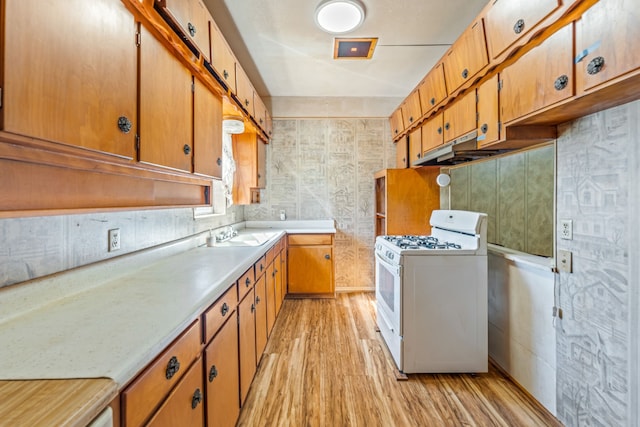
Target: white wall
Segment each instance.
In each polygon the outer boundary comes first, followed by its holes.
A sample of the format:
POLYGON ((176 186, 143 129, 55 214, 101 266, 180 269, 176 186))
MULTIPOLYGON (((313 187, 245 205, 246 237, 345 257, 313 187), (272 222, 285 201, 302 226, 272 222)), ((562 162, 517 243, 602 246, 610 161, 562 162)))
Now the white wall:
POLYGON ((554 275, 550 269, 516 262, 498 254, 489 252, 488 310, 489 324, 489 356, 553 414, 556 415, 556 335, 552 320, 552 309, 554 301, 554 275))

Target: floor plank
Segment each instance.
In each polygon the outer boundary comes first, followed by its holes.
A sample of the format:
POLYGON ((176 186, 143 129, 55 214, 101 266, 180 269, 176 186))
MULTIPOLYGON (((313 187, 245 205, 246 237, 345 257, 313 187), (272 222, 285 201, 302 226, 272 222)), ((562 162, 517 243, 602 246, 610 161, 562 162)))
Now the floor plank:
POLYGON ((337 299, 305 299, 285 300, 239 419, 239 426, 465 426, 562 426, 557 420, 493 366, 487 374, 431 374, 409 375, 409 381, 396 381, 395 365, 375 326, 375 296, 371 293, 338 294, 337 299))

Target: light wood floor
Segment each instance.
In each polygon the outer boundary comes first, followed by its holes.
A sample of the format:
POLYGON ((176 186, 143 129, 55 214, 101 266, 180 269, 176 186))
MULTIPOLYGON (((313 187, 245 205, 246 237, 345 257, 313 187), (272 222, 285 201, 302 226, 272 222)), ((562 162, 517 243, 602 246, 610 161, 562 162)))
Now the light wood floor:
POLYGON ((562 426, 557 420, 493 367, 487 375, 433 374, 409 375, 409 381, 396 381, 394 374, 395 366, 379 334, 375 332, 375 296, 371 293, 339 294, 335 300, 286 300, 276 324, 238 422, 239 426, 508 426, 562 426))

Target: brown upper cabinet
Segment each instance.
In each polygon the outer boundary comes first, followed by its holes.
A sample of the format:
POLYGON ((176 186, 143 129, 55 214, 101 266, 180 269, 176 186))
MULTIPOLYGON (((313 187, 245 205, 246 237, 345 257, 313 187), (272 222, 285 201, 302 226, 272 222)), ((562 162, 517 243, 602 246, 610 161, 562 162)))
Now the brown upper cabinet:
POLYGON ((476 91, 474 89, 455 99, 454 103, 444 110, 443 118, 444 138, 444 142, 448 142, 477 129, 476 100, 476 91))
POLYGON ((158 165, 190 172, 192 168, 192 148, 193 119, 192 76, 189 70, 141 25, 140 68, 140 104, 140 116, 139 129, 140 141, 139 158, 141 162, 158 165))
POLYGON ((251 117, 255 117, 254 104, 254 89, 248 77, 242 67, 236 61, 236 74, 237 94, 237 98, 240 103, 242 107, 251 117))
POLYGON ((598 88, 616 78, 640 69, 640 2, 624 0, 601 0, 583 14, 580 20, 576 21, 576 80, 578 93, 598 88))
POLYGON ((207 62, 211 56, 209 29, 209 21, 211 18, 208 10, 201 0, 155 0, 155 6, 177 31, 188 45, 193 45, 203 56, 207 62))
POLYGON ((408 156, 409 158, 407 138, 402 138, 396 142, 396 168, 400 169, 407 168, 408 164, 408 156))
POLYGON ((438 147, 444 143, 443 113, 442 112, 433 116, 426 121, 425 122, 422 127, 422 145, 423 155, 427 152, 438 147))
POLYGON ((420 160, 422 156, 422 127, 418 127, 409 133, 408 139, 409 149, 409 166, 411 166, 413 162, 420 160))
POLYGON ((202 175, 221 178, 222 152, 222 100, 207 89, 198 79, 194 79, 193 101, 194 119, 193 131, 194 145, 193 173, 202 175))
POLYGON ((273 134, 273 121, 271 115, 270 115, 268 110, 267 109, 265 113, 266 119, 266 123, 265 132, 267 136, 270 140, 273 134))
POLYGON ((444 67, 442 63, 435 66, 427 75, 423 80, 419 86, 419 93, 421 109, 423 114, 428 113, 447 97, 447 93, 444 72, 444 67))
POLYGON ((477 128, 478 126, 477 139, 478 147, 482 147, 500 140, 500 125, 498 97, 499 87, 499 75, 497 74, 490 78, 477 87, 477 101, 478 119, 477 128))
POLYGON ((522 37, 531 32, 541 21, 552 13, 561 6, 561 0, 495 0, 486 14, 485 21, 487 37, 487 41, 491 58, 496 58, 504 52, 522 37))
POLYGON ((267 122, 266 113, 266 107, 262 100, 258 95, 258 94, 254 92, 254 98, 253 96, 255 114, 254 118, 259 127, 266 133, 266 120, 267 122))
POLYGON ((408 129, 410 127, 419 120, 422 115, 419 92, 417 88, 409 95, 402 107, 402 115, 403 119, 404 129, 408 129))
POLYGON ((467 28, 444 56, 444 69, 446 80, 447 88, 450 94, 454 93, 460 87, 479 73, 488 63, 488 59, 484 28, 482 19, 476 19, 471 26, 467 28))
POLYGON ((512 121, 571 97, 574 93, 573 72, 574 68, 573 55, 573 24, 569 24, 559 30, 548 38, 542 43, 525 54, 501 72, 501 88, 499 98, 502 124, 507 124, 512 121))
POLYGON ((266 187, 266 144, 262 142, 255 132, 246 132, 242 134, 233 135, 233 150, 236 163, 236 169, 234 180, 233 197, 236 204, 244 204, 259 203, 259 189, 266 187))
POLYGON ((14 0, 3 2, 5 8, 3 22, 4 42, 4 73, 2 108, 2 131, 86 148, 131 159, 135 157, 135 137, 137 129, 137 49, 135 43, 136 28, 133 17, 120 2, 105 0, 68 0, 63 7, 56 2, 43 2, 36 0, 14 0))
POLYGON ((404 124, 402 116, 402 110, 399 106, 392 114, 390 119, 391 129, 392 138, 394 138, 400 134, 404 131, 404 124))
POLYGON ((231 92, 232 94, 236 94, 236 62, 235 57, 214 20, 210 20, 211 40, 211 63, 216 73, 220 79, 231 92))

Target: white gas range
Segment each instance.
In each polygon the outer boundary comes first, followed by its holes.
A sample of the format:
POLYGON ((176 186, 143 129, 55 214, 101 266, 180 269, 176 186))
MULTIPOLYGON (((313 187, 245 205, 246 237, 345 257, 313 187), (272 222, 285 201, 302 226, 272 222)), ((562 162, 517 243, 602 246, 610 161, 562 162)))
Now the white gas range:
POLYGON ((487 215, 482 213, 450 210, 433 211, 430 221, 432 232, 430 236, 377 236, 375 245, 376 275, 377 324, 398 368, 401 373, 473 372, 487 372, 488 365, 487 340, 488 328, 487 321, 487 215))

